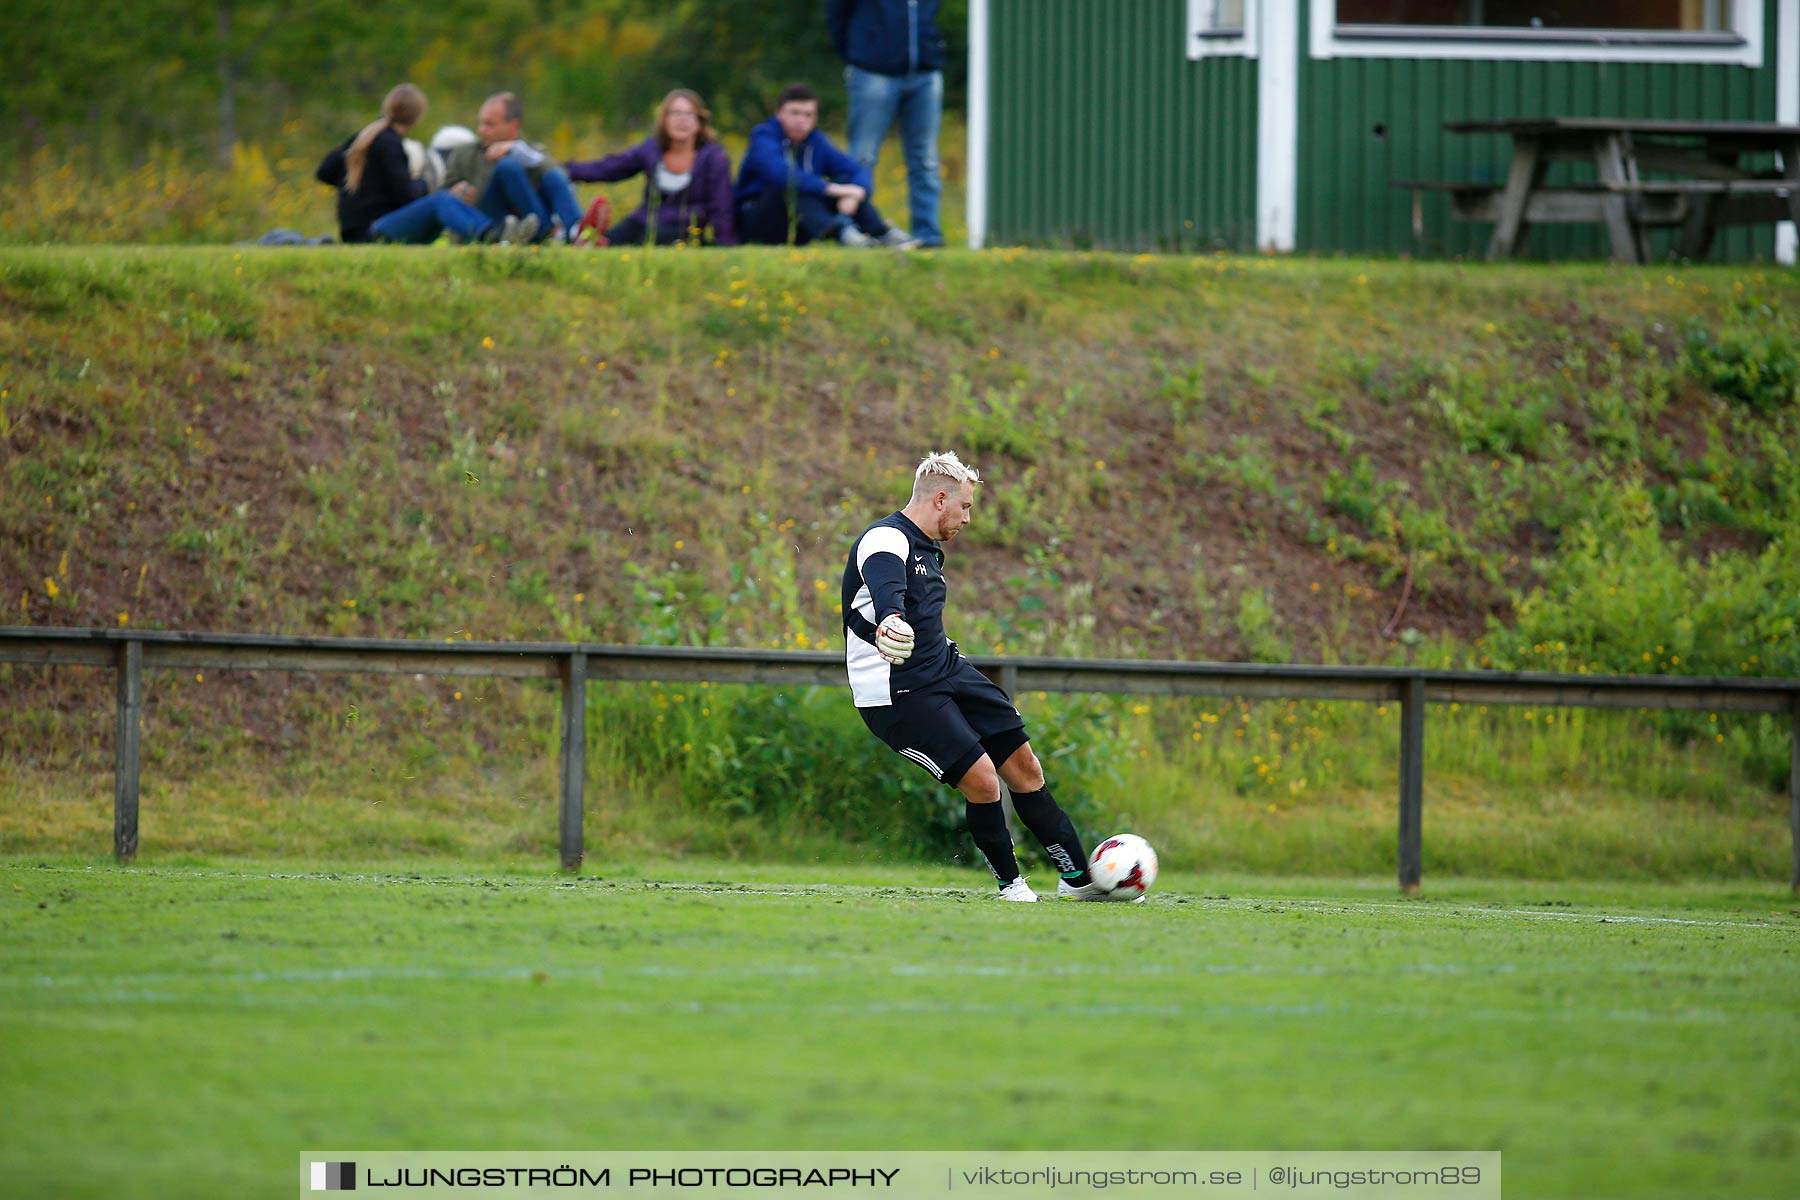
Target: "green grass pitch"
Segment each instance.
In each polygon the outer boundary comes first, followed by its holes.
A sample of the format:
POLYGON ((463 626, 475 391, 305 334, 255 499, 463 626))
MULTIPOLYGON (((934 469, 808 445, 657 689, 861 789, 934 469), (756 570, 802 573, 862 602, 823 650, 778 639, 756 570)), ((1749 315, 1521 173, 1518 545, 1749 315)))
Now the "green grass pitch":
POLYGON ((114 866, 14 858, 0 863, 0 1191, 19 1196, 289 1196, 296 1152, 310 1148, 479 1150, 730 1149, 1500 1149, 1508 1196, 1791 1196, 1799 1167, 1800 926, 1791 898, 1774 887, 1429 883, 1427 898, 1402 901, 1388 883, 1166 876, 1147 905, 1002 904, 971 874, 875 867, 599 864, 577 879, 525 865, 316 870, 278 864, 114 866))

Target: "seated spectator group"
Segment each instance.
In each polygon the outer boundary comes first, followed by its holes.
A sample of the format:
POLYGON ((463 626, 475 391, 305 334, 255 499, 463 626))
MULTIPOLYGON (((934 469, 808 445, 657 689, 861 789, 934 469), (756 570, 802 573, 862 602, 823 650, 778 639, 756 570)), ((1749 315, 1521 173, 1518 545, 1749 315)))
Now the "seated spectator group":
POLYGON ((438 131, 428 148, 408 137, 428 108, 425 95, 411 83, 390 90, 377 118, 324 156, 315 177, 336 189, 340 236, 345 243, 430 243, 447 234, 453 242, 613 246, 754 243, 803 245, 815 242, 910 248, 917 244, 907 232, 888 223, 873 204, 871 168, 837 148, 819 129, 818 93, 804 84, 789 85, 778 95, 772 116, 754 128, 734 187, 731 164, 700 95, 685 88, 669 91, 657 108, 653 131, 641 143, 601 158, 559 164, 523 135, 524 109, 515 93, 499 92, 481 104, 474 131, 452 125, 438 131), (643 201, 631 213, 612 223, 604 197, 582 209, 575 184, 623 181, 643 177, 643 201))

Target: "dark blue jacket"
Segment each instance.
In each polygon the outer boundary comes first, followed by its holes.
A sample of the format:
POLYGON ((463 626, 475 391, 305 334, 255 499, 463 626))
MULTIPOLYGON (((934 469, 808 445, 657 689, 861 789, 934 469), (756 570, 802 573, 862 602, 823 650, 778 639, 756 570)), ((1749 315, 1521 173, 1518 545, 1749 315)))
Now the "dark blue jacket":
POLYGON ((941 0, 827 0, 826 13, 830 34, 840 56, 850 65, 875 73, 895 76, 942 69, 945 43, 935 24, 941 0))
POLYGON ((872 179, 868 170, 830 142, 817 128, 799 146, 791 146, 784 135, 779 120, 772 117, 753 128, 740 170, 735 197, 739 204, 771 190, 786 190, 791 186, 802 195, 824 196, 828 183, 848 183, 860 186, 873 195, 872 179))

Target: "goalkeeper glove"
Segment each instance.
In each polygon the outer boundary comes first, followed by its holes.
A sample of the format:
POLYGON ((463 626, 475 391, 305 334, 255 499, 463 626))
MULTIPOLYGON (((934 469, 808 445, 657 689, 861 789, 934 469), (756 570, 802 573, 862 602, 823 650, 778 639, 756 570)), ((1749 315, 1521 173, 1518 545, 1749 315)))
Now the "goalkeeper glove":
POLYGON ((877 628, 875 642, 878 651, 887 662, 896 665, 904 663, 911 655, 914 644, 914 631, 900 614, 895 613, 883 620, 877 628))

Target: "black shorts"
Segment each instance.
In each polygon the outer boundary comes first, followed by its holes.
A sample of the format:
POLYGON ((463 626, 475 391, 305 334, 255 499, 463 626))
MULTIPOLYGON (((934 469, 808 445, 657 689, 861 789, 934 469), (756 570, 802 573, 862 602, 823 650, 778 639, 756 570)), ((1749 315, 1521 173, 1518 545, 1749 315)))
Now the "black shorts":
POLYGON ((893 750, 929 771, 942 782, 953 788, 985 752, 997 767, 1028 741, 1022 716, 1002 689, 964 659, 946 680, 896 697, 892 705, 857 709, 869 729, 893 750))

